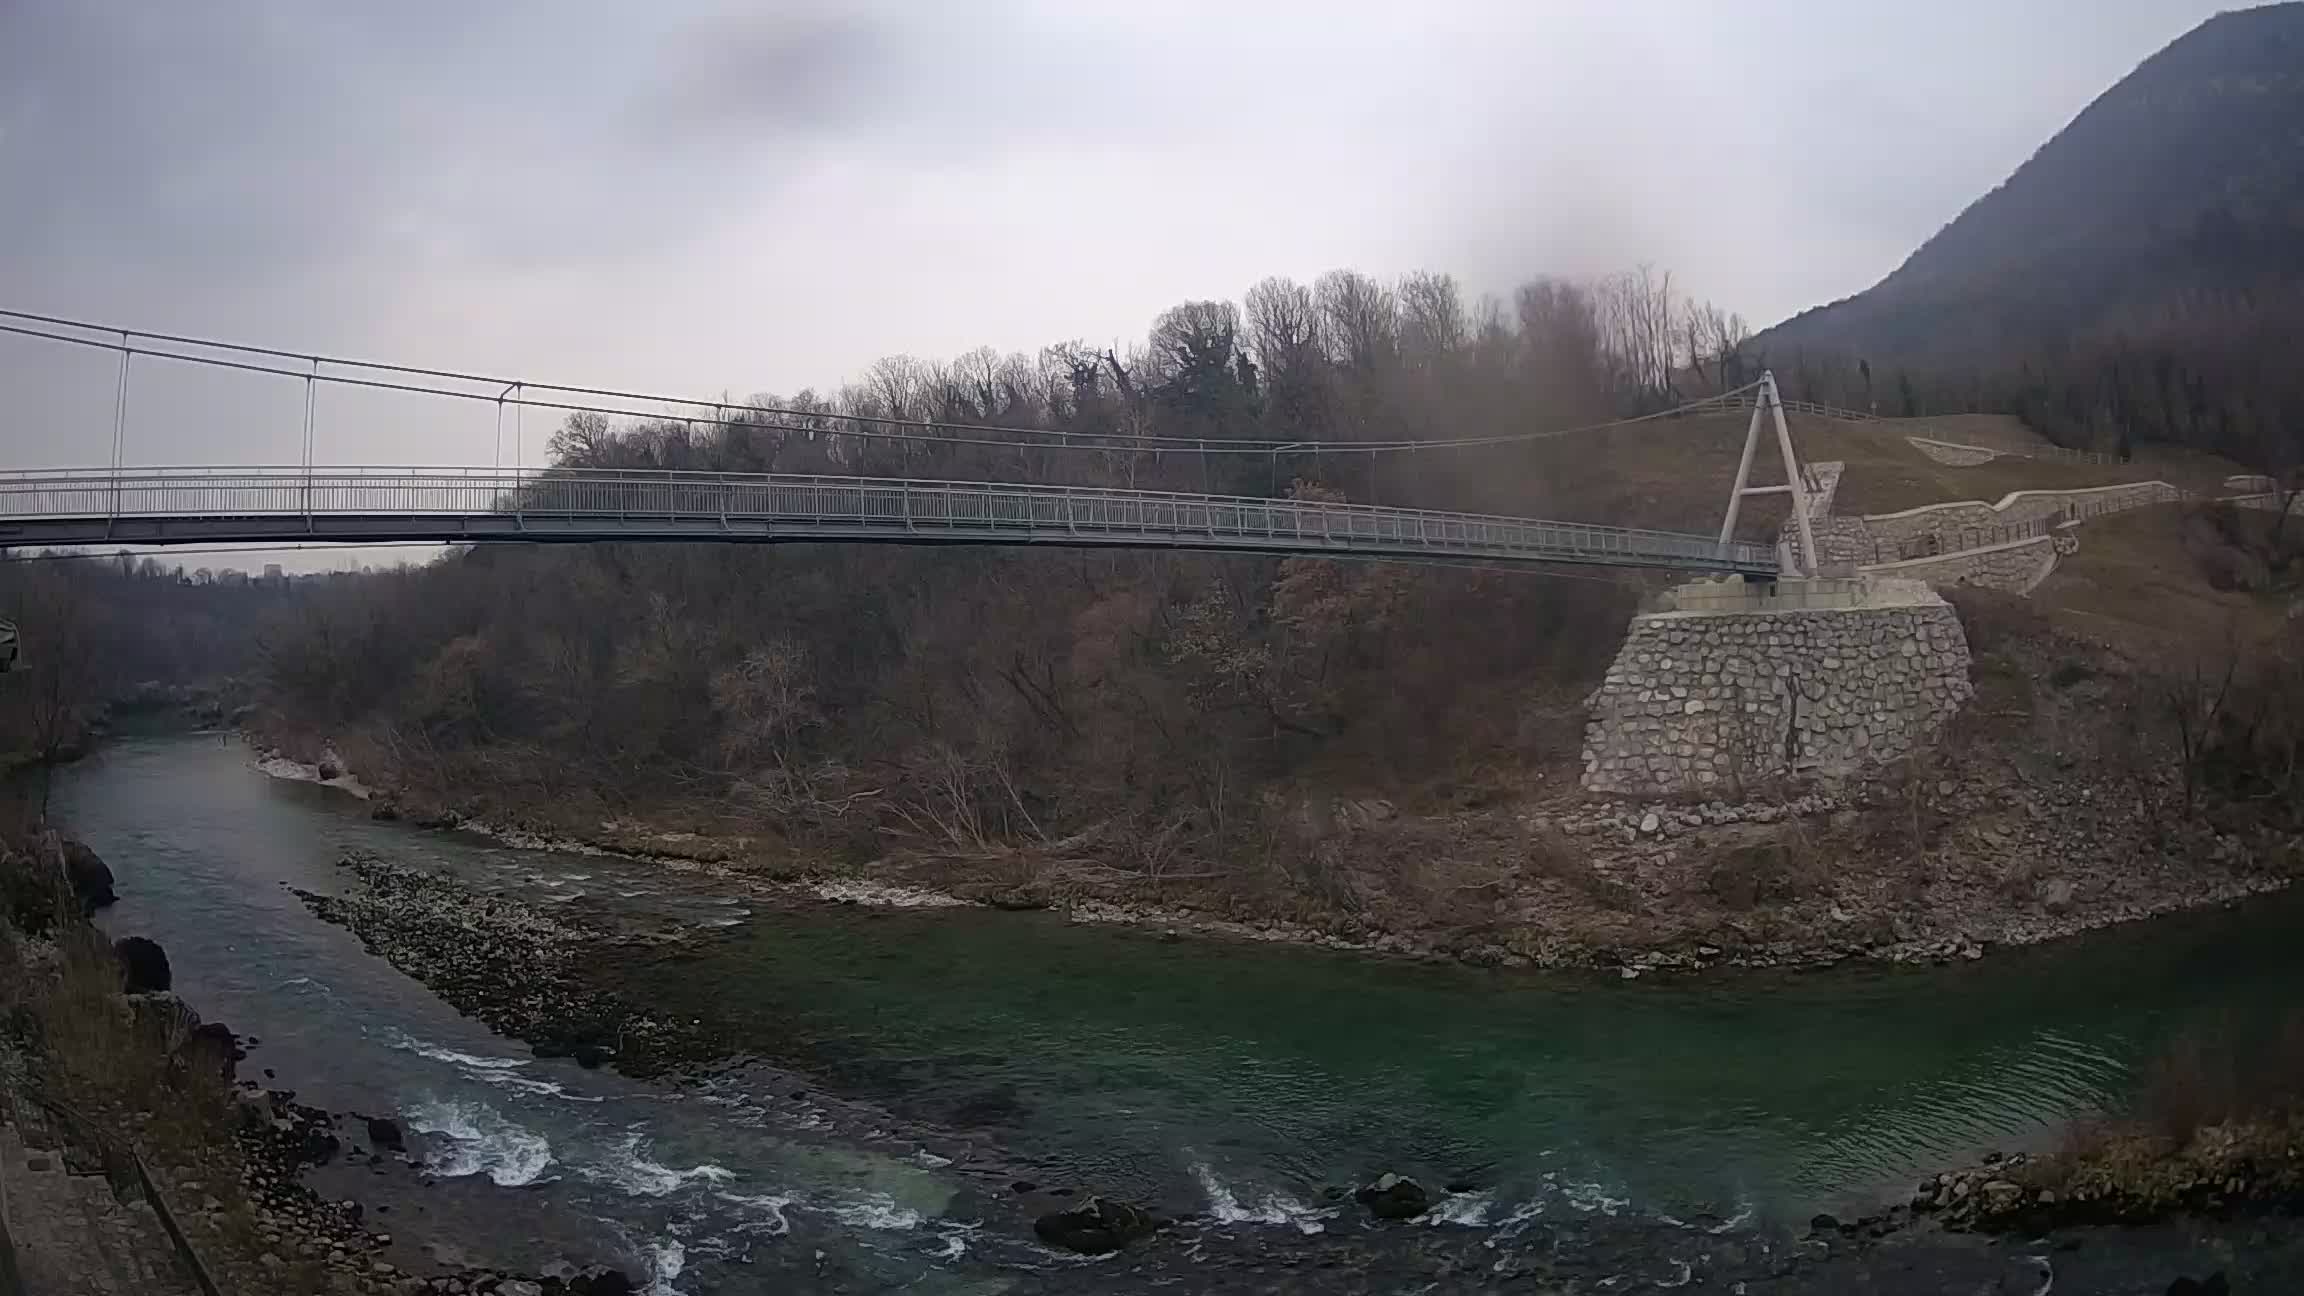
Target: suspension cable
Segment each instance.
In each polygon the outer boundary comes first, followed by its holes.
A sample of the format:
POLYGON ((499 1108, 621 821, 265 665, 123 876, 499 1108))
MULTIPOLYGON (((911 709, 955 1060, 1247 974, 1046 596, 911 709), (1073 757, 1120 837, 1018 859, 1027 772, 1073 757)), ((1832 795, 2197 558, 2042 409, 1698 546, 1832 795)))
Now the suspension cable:
POLYGON ((126 353, 132 339, 304 362, 312 369, 290 369, 256 362, 137 346, 135 354, 213 368, 308 379, 352 387, 512 405, 517 421, 525 408, 638 419, 672 417, 648 411, 527 396, 527 390, 714 410, 691 421, 722 429, 750 429, 950 445, 1079 450, 1135 454, 1187 450, 1212 454, 1390 453, 1517 444, 1689 416, 1725 404, 1758 388, 1758 381, 1700 400, 1647 414, 1567 428, 1437 440, 1323 441, 1239 440, 1210 444, 1201 438, 1070 431, 962 422, 939 422, 760 405, 729 418, 726 403, 609 389, 534 382, 413 366, 330 357, 170 334, 144 333, 0 308, 0 317, 119 335, 121 342, 0 323, 0 333, 126 353), (511 398, 429 384, 316 372, 320 365, 508 388, 520 393, 511 398), (944 430, 1036 439, 1027 441, 941 434, 944 430))

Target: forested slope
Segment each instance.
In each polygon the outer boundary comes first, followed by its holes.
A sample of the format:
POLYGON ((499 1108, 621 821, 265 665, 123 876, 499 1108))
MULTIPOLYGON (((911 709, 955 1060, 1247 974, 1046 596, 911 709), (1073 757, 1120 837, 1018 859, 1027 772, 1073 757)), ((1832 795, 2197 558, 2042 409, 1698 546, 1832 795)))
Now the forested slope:
POLYGON ((2268 467, 2294 468, 2304 412, 2304 369, 2292 361, 2293 340, 2304 330, 2304 4, 2288 3, 2220 14, 2162 50, 2091 104, 1997 189, 1977 200, 1876 287, 1804 313, 1762 334, 1754 344, 1800 394, 1875 405, 1884 413, 2006 408, 2062 441, 2108 449, 2154 439, 2199 446, 2268 467))

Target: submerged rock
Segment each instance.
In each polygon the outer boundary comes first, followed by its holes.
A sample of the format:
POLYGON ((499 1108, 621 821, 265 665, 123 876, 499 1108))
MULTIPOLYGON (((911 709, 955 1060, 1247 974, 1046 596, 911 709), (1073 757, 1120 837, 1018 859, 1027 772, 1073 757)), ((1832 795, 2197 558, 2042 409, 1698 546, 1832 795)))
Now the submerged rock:
POLYGON ((574 1296, 629 1296, 637 1290, 631 1279, 620 1270, 604 1265, 590 1265, 580 1270, 564 1283, 564 1290, 574 1296))
POLYGON ((1428 1192, 1415 1180, 1387 1172, 1371 1183, 1363 1186, 1354 1195, 1356 1200, 1378 1219, 1405 1220, 1422 1214, 1432 1204, 1428 1192))
POLYGON ((86 844, 71 838, 65 838, 60 842, 67 881, 86 913, 116 903, 113 875, 103 860, 86 844))
POLYGON ((121 967, 123 992, 129 994, 170 991, 172 984, 172 973, 165 953, 159 944, 145 937, 131 936, 115 942, 114 954, 121 967))
POLYGON ((1098 1255, 1118 1251, 1129 1242, 1149 1234, 1156 1228, 1156 1220, 1146 1212, 1133 1206, 1099 1197, 1093 1197, 1078 1207, 1041 1216, 1034 1222, 1034 1232, 1046 1244, 1083 1254, 1098 1255))

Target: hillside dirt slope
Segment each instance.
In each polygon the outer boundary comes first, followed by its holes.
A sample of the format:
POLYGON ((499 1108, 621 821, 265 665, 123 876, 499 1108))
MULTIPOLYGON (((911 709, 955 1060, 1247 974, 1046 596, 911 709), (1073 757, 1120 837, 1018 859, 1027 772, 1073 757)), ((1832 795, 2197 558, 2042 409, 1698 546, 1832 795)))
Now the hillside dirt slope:
MULTIPOLYGON (((1529 512, 1558 519, 1701 532, 1718 527, 1749 423, 1745 415, 1723 415, 1654 422, 1531 446, 1542 507, 1532 500, 1529 512)), ((1838 514, 1891 512, 1939 503, 1975 500, 1995 502, 2012 491, 2078 489, 2161 479, 2204 494, 2221 494, 2223 477, 2241 470, 2227 461, 2203 453, 2156 448, 2128 462, 2092 463, 2006 457, 1966 468, 1936 462, 1911 444, 1907 437, 1920 434, 1903 421, 1853 422, 1793 414, 1787 422, 1802 461, 1846 464, 1833 507, 1838 514)), ((1741 539, 1772 541, 1787 512, 1781 498, 1748 499, 1738 528, 1741 539)), ((1945 433, 1965 429, 1984 430, 1994 445, 2017 443, 2023 424, 2004 416, 1959 416, 1958 420, 1927 420, 1945 433)), ((1754 462, 1753 484, 1780 484, 1782 475, 1771 435, 1754 462)))

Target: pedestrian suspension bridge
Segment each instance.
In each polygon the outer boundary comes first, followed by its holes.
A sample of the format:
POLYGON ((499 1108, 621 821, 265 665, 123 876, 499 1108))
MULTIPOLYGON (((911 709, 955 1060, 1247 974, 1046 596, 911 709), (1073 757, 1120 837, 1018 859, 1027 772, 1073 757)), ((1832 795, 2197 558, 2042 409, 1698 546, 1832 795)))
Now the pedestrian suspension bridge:
POLYGON ((496 403, 500 446, 504 412, 531 409, 667 418, 701 426, 1116 455, 1362 455, 1505 443, 1559 432, 1448 441, 1236 443, 942 424, 744 407, 325 357, 114 328, 0 309, 0 334, 117 354, 111 463, 103 466, 0 471, 0 547, 427 542, 717 541, 1089 546, 1231 551, 1510 565, 1585 565, 1769 576, 1798 573, 1799 555, 1812 554, 1805 494, 1772 376, 1708 402, 1623 423, 1749 406, 1752 419, 1721 531, 1708 535, 1370 504, 1007 481, 581 468, 333 466, 313 462, 315 392, 330 385, 496 403), (136 467, 123 462, 134 363, 176 363, 275 376, 304 385, 304 462, 289 466, 136 467), (1789 493, 1801 544, 1779 548, 1734 539, 1737 510, 1747 495, 1789 493), (1750 487, 1751 464, 1771 415, 1786 485, 1750 487), (763 424, 763 413, 810 421, 763 424))

